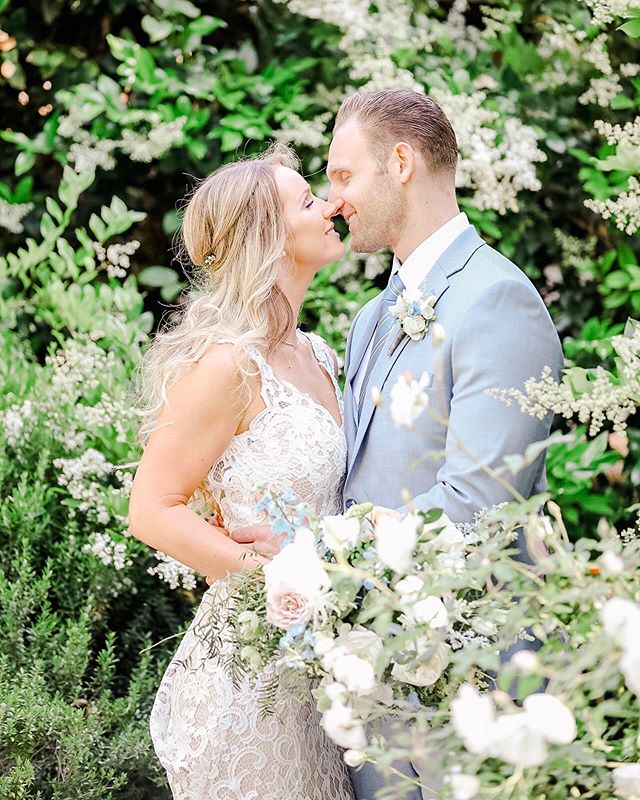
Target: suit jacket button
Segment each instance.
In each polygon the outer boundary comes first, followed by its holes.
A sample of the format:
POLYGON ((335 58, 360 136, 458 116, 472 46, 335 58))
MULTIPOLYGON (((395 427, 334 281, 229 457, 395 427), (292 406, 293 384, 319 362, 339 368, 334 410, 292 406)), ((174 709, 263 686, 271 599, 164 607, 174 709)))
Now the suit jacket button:
POLYGON ((352 506, 356 505, 356 503, 355 499, 351 498, 350 498, 346 500, 345 505, 347 509, 351 508, 352 506))

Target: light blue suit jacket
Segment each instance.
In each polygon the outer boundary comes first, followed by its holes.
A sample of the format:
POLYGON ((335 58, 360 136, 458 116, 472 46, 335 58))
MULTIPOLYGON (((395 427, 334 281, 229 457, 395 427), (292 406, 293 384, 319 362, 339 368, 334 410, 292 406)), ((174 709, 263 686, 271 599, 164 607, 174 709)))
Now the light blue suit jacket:
MULTIPOLYGON (((536 288, 519 268, 483 241, 472 226, 459 235, 438 260, 419 288, 424 295, 436 295, 435 314, 447 333, 444 342, 436 347, 432 341, 433 325, 423 340, 413 342, 405 335, 390 357, 385 345, 370 376, 369 387, 379 387, 384 401, 383 407, 375 408, 368 391, 359 422, 353 388, 354 377, 363 360, 378 317, 380 295, 372 300, 358 313, 351 328, 346 348, 345 425, 349 455, 344 494, 345 506, 366 500, 391 508, 403 507, 402 489, 407 489, 418 509, 441 508, 455 522, 470 521, 478 509, 514 499, 511 494, 482 468, 500 468, 506 455, 523 454, 528 445, 549 436, 552 414, 540 419, 523 414, 517 404, 508 405, 484 394, 489 387, 522 388, 526 379, 539 376, 547 364, 557 380, 563 365, 562 348, 552 320, 536 288), (431 376, 431 386, 426 389, 430 405, 409 431, 395 427, 389 412, 390 391, 400 375, 409 371, 417 378, 425 372, 431 376)), ((535 462, 508 480, 524 498, 546 490, 545 453, 541 453, 535 462)), ((392 331, 389 341, 394 339, 397 328, 392 331)))

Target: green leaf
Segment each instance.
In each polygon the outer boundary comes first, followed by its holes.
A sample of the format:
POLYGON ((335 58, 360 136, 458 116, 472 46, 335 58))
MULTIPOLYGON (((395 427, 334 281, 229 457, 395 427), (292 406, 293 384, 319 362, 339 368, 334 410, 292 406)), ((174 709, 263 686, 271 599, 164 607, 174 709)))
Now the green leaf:
POLYGON ((174 29, 174 25, 168 20, 157 19, 149 15, 145 15, 142 20, 141 24, 143 29, 148 35, 151 42, 157 42, 167 38, 171 34, 174 29))
POLYGON ((181 15, 193 18, 198 17, 201 13, 200 9, 188 0, 154 0, 155 4, 169 15, 181 15))
POLYGON ((618 27, 618 30, 621 30, 633 39, 640 38, 640 18, 636 18, 628 21, 618 27))
POLYGON ((22 151, 17 155, 14 167, 14 171, 16 176, 22 175, 30 170, 35 163, 36 155, 33 151, 22 151))
POLYGON ((161 287, 174 285, 178 283, 178 278, 177 274, 173 269, 163 266, 149 266, 142 270, 138 275, 138 281, 142 284, 152 287, 161 287))
POLYGON ((218 18, 205 15, 202 15, 187 25, 187 29, 188 33, 194 33, 201 36, 205 36, 222 27, 227 27, 227 23, 223 20, 218 18))
POLYGON ((235 150, 241 146, 243 142, 243 137, 240 133, 227 129, 222 130, 221 143, 221 150, 224 152, 229 152, 235 150))
POLYGON ((56 222, 61 223, 63 218, 64 213, 54 198, 50 197, 46 197, 45 202, 46 208, 48 212, 56 221, 56 222))

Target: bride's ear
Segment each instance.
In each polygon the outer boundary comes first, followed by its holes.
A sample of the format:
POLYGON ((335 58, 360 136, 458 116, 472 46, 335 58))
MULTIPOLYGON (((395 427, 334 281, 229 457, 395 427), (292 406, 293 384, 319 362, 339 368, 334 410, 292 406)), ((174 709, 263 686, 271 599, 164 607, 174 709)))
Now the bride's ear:
POLYGON ((401 183, 406 183, 415 172, 416 164, 416 153, 413 147, 409 144, 405 142, 400 142, 395 145, 390 158, 391 163, 390 165, 392 173, 396 176, 401 183))

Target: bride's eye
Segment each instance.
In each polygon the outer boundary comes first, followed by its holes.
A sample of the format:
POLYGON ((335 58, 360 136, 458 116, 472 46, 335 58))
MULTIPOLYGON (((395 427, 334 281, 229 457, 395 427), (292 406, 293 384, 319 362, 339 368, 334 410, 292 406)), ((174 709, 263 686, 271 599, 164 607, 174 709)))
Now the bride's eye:
POLYGON ((314 198, 312 198, 305 206, 305 208, 308 208, 312 206, 314 202, 314 198))

